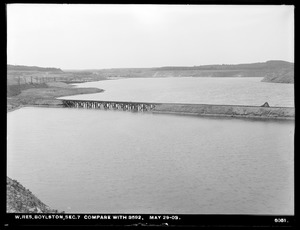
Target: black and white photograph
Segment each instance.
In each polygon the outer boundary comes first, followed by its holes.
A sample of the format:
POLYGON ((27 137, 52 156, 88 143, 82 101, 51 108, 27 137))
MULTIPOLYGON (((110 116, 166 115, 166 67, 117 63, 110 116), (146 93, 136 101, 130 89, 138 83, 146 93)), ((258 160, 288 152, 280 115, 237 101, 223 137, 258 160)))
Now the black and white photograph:
POLYGON ((294 5, 217 5, 161 4, 26 4, 6 4, 7 54, 6 169, 6 213, 9 217, 8 222, 31 224, 54 221, 104 225, 114 221, 118 224, 170 226, 183 225, 193 215, 193 225, 202 225, 194 219, 203 215, 220 217, 238 215, 248 217, 268 216, 270 225, 291 226, 295 211, 294 137, 295 133, 294 60, 294 5))

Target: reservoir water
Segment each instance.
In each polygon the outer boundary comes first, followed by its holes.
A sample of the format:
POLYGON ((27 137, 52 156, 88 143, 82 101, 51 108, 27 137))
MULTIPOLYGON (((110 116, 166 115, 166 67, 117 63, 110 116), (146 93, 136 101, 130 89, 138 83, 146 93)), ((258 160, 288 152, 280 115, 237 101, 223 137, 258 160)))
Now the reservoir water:
POLYGON ((281 214, 288 215, 294 213, 294 121, 228 119, 139 113, 120 111, 108 111, 67 108, 32 108, 28 107, 7 113, 7 175, 17 180, 36 195, 41 200, 52 208, 69 213, 141 213, 208 214, 281 214))
POLYGON ((95 87, 106 90, 102 93, 81 95, 62 97, 69 99, 96 100, 119 101, 125 101, 179 103, 212 104, 239 105, 249 105, 260 106, 267 102, 270 106, 289 107, 294 107, 294 84, 282 84, 265 82, 261 82, 262 78, 245 77, 241 78, 233 77, 222 78, 218 77, 182 77, 172 78, 133 78, 114 80, 110 80, 94 82, 89 82, 75 85, 82 87, 95 87))

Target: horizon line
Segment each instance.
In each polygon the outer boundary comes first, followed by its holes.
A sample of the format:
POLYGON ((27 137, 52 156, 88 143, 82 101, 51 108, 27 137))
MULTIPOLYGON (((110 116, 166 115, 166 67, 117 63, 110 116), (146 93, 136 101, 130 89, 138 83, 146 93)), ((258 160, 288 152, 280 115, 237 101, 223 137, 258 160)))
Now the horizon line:
POLYGON ((54 68, 64 70, 82 70, 80 71, 87 70, 98 70, 117 69, 144 69, 163 68, 169 68, 173 67, 178 68, 188 68, 205 66, 209 66, 220 65, 218 66, 227 65, 232 65, 251 64, 255 64, 266 63, 272 61, 278 61, 287 62, 293 64, 294 64, 294 62, 278 59, 273 59, 269 60, 260 62, 250 62, 244 63, 246 62, 241 63, 227 64, 224 63, 220 64, 214 64, 194 65, 189 65, 191 66, 185 65, 187 66, 181 65, 169 65, 163 66, 157 67, 159 66, 145 67, 118 67, 94 68, 68 68, 54 67, 46 66, 48 67, 33 65, 13 64, 11 64, 7 63, 7 67, 8 65, 15 66, 36 67, 41 68, 54 68))

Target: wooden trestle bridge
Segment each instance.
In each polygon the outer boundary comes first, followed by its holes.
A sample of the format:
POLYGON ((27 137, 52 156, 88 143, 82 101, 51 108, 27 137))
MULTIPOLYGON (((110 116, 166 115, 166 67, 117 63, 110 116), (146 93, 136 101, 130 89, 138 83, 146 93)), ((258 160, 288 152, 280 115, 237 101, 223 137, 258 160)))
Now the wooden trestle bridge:
POLYGON ((80 100, 76 100, 62 99, 63 107, 78 108, 96 109, 113 110, 134 111, 143 111, 141 112, 153 110, 152 109, 158 104, 154 103, 136 102, 131 102, 111 101, 100 101, 80 100))
POLYGON ((291 107, 266 107, 265 104, 262 106, 254 106, 232 105, 223 105, 201 104, 193 104, 171 103, 131 102, 119 101, 104 101, 82 100, 77 100, 61 99, 62 103, 64 107, 77 108, 95 109, 112 110, 119 110, 137 112, 146 112, 150 111, 153 113, 187 114, 189 115, 206 116, 219 116, 234 117, 257 118, 290 119, 295 120, 295 108, 291 107))

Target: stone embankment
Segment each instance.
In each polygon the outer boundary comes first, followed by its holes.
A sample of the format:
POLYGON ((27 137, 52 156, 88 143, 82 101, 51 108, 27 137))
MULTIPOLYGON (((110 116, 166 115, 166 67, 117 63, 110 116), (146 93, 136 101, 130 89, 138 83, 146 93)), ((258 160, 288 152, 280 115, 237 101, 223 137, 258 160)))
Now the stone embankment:
POLYGON ((58 211, 50 208, 42 202, 30 191, 24 187, 17 181, 7 177, 7 213, 58 213, 58 211))
POLYGON ((154 113, 180 114, 185 115, 210 116, 230 117, 251 118, 274 119, 295 120, 295 108, 291 107, 285 107, 251 106, 227 105, 221 105, 199 104, 184 104, 166 103, 161 104, 157 104, 152 111, 154 113))

